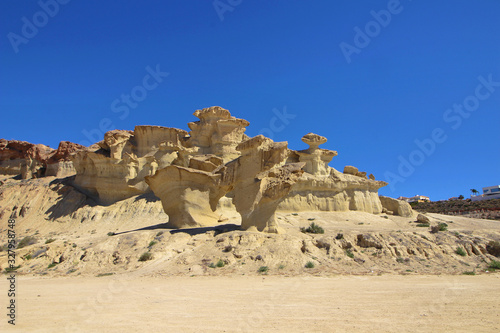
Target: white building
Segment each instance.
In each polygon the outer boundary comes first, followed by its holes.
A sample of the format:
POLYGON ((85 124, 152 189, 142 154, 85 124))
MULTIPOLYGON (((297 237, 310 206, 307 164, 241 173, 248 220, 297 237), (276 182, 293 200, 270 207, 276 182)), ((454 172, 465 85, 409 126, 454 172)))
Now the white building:
POLYGON ((406 201, 410 203, 413 202, 430 202, 430 198, 426 196, 416 195, 414 197, 410 197, 410 198, 400 196, 400 197, 397 199, 406 201))
POLYGON ((496 186, 483 187, 483 193, 482 195, 472 196, 471 199, 473 201, 477 201, 495 199, 500 199, 500 185, 494 185, 496 186))

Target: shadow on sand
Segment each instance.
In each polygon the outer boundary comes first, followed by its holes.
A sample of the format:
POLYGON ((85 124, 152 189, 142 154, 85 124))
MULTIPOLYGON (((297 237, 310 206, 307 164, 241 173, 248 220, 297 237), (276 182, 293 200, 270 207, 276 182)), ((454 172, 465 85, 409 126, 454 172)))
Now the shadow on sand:
POLYGON ((163 230, 168 229, 170 234, 182 233, 186 233, 192 236, 206 233, 214 230, 216 236, 217 235, 223 233, 229 232, 231 231, 240 230, 240 225, 232 224, 224 224, 215 226, 207 227, 190 228, 180 229, 175 229, 170 227, 168 223, 163 223, 141 228, 120 232, 115 233, 114 235, 117 235, 129 233, 146 230, 163 230))

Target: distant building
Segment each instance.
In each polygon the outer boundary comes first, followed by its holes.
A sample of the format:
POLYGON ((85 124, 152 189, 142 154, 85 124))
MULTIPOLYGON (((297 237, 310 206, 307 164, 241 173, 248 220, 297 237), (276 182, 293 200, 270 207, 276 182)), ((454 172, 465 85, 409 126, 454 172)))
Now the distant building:
POLYGON ((483 195, 471 196, 471 200, 473 201, 477 201, 495 199, 500 199, 500 185, 494 185, 496 186, 483 187, 483 195))
POLYGON ((426 196, 418 195, 414 196, 409 198, 400 196, 400 197, 397 199, 406 201, 410 203, 413 202, 430 202, 430 198, 426 196))

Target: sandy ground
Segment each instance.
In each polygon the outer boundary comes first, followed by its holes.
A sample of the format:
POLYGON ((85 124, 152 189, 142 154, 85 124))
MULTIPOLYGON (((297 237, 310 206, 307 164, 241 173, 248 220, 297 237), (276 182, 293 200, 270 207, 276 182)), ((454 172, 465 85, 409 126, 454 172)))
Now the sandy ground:
MULTIPOLYGON (((245 332, 487 332, 500 331, 500 312, 498 308, 498 296, 500 292, 500 274, 474 276, 406 276, 394 275, 372 276, 302 277, 254 276, 216 277, 140 277, 129 274, 104 277, 49 278, 18 277, 18 313, 15 327, 8 325, 4 314, 0 327, 0 332, 245 332)), ((7 283, 3 278, 0 283, 0 290, 7 291, 7 283)), ((6 293, 2 292, 2 304, 6 304, 6 293)))

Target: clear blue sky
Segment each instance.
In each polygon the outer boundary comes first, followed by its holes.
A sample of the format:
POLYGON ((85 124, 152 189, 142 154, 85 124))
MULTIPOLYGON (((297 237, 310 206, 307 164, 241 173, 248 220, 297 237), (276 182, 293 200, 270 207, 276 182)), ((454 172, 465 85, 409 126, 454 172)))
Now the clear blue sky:
POLYGON ((132 1, 59 0, 24 1, 6 0, 0 2, 0 106, 1 110, 0 137, 42 143, 56 148, 60 140, 87 143, 101 134, 101 128, 132 129, 141 123, 187 129, 187 122, 197 120, 192 114, 196 109, 216 105, 229 109, 234 116, 250 120, 247 135, 267 134, 277 141, 288 141, 291 149, 306 149, 300 139, 305 133, 314 132, 330 139, 323 147, 340 152, 329 165, 339 170, 350 164, 392 184, 379 192, 394 197, 421 194, 436 200, 460 195, 469 196, 469 189, 500 184, 500 0, 395 1, 306 0, 132 1), (414 140, 423 142, 421 149, 414 140))

